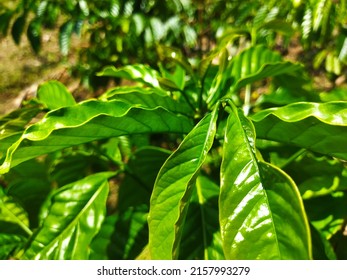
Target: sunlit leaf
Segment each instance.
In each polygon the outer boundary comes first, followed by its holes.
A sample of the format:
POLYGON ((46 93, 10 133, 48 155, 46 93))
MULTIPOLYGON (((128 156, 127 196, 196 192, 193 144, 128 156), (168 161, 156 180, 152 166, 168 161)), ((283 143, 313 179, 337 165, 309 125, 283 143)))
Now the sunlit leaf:
POLYGON ((223 149, 223 159, 221 167, 221 189, 219 199, 219 213, 224 252, 227 259, 307 259, 311 258, 311 247, 310 234, 307 219, 299 193, 295 184, 284 172, 267 163, 258 161, 255 155, 255 131, 250 120, 245 117, 241 110, 232 106, 225 133, 223 149))
POLYGON ((186 216, 196 176, 202 165, 212 145, 216 131, 217 108, 211 113, 206 115, 184 139, 179 147, 167 160, 159 172, 153 189, 150 206, 150 211, 148 219, 149 225, 149 248, 152 259, 176 259, 179 254, 179 247, 186 216))
POLYGON ((37 93, 37 97, 47 108, 51 110, 58 109, 62 107, 66 107, 75 105, 76 103, 72 95, 63 84, 58 81, 51 81, 43 83, 39 87, 37 93))
POLYGON ((114 174, 109 172, 107 173, 98 173, 88 176, 81 180, 65 186, 57 190, 50 198, 50 203, 47 215, 41 225, 37 230, 24 254, 21 258, 26 259, 88 259, 89 255, 89 246, 92 240, 99 230, 104 219, 106 210, 106 201, 108 193, 108 184, 107 179, 114 174))
POLYGON ((117 100, 108 102, 94 100, 90 100, 73 106, 63 108, 49 112, 41 121, 27 128, 22 135, 20 139, 15 142, 8 148, 6 158, 0 167, 0 173, 4 173, 8 172, 9 168, 29 159, 68 147, 97 140, 124 135, 161 132, 184 133, 188 132, 192 127, 191 120, 183 116, 179 116, 162 108, 150 109, 142 109, 141 106, 132 106, 128 104, 117 100))
POLYGON ((262 138, 299 146, 319 153, 334 156, 342 159, 347 160, 347 147, 346 143, 347 135, 347 102, 310 103, 304 102, 299 103, 294 103, 283 107, 264 110, 252 116, 257 134, 257 138, 262 138))
POLYGON ((109 66, 105 67, 102 71, 98 73, 98 76, 105 76, 122 78, 124 79, 131 80, 142 83, 151 87, 159 87, 158 76, 160 75, 156 71, 149 67, 145 65, 139 64, 135 65, 128 65, 117 69, 117 68, 113 66, 109 66))

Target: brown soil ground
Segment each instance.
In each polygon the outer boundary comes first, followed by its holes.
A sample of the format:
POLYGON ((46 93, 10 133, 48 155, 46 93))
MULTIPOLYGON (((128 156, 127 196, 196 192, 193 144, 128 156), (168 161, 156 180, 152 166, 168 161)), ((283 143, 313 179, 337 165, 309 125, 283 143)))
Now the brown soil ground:
MULTIPOLYGON (((68 69, 75 61, 73 54, 66 58, 62 57, 59 50, 58 37, 57 31, 45 31, 42 40, 42 49, 38 56, 33 52, 29 43, 25 35, 22 36, 20 45, 16 45, 10 36, 4 38, 0 38, 0 115, 7 113, 17 108, 21 104, 22 100, 35 95, 38 85, 45 81, 54 79, 62 81, 70 90, 74 90, 78 85, 78 81, 70 77, 68 69)), ((75 48, 79 43, 79 39, 75 38, 72 43, 72 48, 75 48)))

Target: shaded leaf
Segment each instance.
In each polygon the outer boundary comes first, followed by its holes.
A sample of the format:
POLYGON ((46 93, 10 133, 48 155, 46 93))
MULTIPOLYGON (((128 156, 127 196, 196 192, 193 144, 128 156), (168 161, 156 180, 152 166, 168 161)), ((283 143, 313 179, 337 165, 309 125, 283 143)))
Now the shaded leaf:
POLYGON ((258 161, 255 155, 255 131, 250 120, 243 115, 242 111, 231 104, 232 108, 228 121, 225 133, 223 149, 223 158, 221 168, 221 189, 219 199, 220 221, 224 252, 227 259, 307 259, 311 258, 311 245, 309 228, 303 205, 297 188, 292 180, 282 171, 267 163, 258 161))
POLYGON ((218 206, 219 186, 217 185, 208 178, 204 176, 198 176, 196 182, 196 187, 194 188, 187 215, 186 222, 184 227, 182 239, 180 247, 180 252, 179 259, 220 260, 224 259, 224 256, 218 218, 218 206))
MULTIPOLYGON (((24 231, 27 235, 31 236, 31 231, 29 228, 29 224, 28 215, 27 213, 20 204, 16 202, 13 198, 5 194, 1 187, 0 189, 0 221, 3 222, 15 224, 17 227, 24 231)), ((17 233, 23 233, 18 231, 17 233)))
POLYGON ((151 197, 150 207, 150 211, 148 219, 149 227, 149 250, 152 259, 177 259, 179 252, 179 247, 189 203, 192 192, 192 188, 195 182, 195 178, 200 169, 213 142, 216 131, 216 123, 218 110, 217 106, 213 112, 205 116, 184 139, 179 147, 166 161, 158 174, 151 197))
POLYGON ((41 48, 41 22, 35 19, 33 19, 29 24, 27 30, 27 36, 31 46, 35 53, 39 53, 39 52, 41 48))
POLYGON ((24 30, 26 19, 26 14, 22 14, 15 20, 12 26, 12 30, 11 31, 12 37, 15 43, 18 45, 20 44, 20 40, 24 30))
POLYGON ((25 210, 27 212, 30 224, 30 228, 36 228, 38 225, 38 214, 43 203, 52 189, 52 184, 48 177, 48 167, 47 162, 40 162, 34 159, 23 163, 21 165, 17 166, 4 176, 5 180, 8 182, 7 189, 7 194, 15 199, 25 210))
POLYGON ((344 223, 344 219, 346 218, 347 214, 347 196, 345 192, 338 192, 328 195, 314 198, 310 199, 304 200, 305 206, 306 211, 312 225, 327 239, 329 239, 341 229, 344 223))
POLYGON ((114 175, 110 171, 103 173, 98 173, 88 176, 81 180, 65 186, 57 190, 50 198, 50 203, 47 215, 40 226, 35 233, 31 241, 22 258, 27 259, 88 259, 89 255, 89 246, 92 240, 99 230, 104 219, 106 208, 106 201, 108 193, 108 184, 107 179, 114 175))
POLYGON ((264 110, 252 116, 258 137, 264 139, 272 140, 295 145, 323 154, 334 156, 342 159, 347 160, 347 147, 346 143, 347 135, 347 102, 310 103, 306 102, 301 102, 288 105, 283 107, 264 110))
POLYGON ((91 252, 90 259, 94 259, 98 260, 103 259, 123 259, 134 260, 141 252, 147 243, 148 234, 147 219, 148 207, 139 205, 135 207, 131 207, 125 211, 113 215, 106 218, 102 226, 98 235, 93 240, 91 247, 91 252))
POLYGON ((161 167, 170 154, 170 152, 161 148, 151 147, 146 147, 138 149, 130 158, 126 170, 125 177, 120 186, 118 209, 123 210, 127 209, 129 206, 144 205, 149 205, 151 195, 156 177, 161 167))
POLYGON ((12 11, 8 11, 1 14, 0 15, 0 33, 4 36, 6 36, 8 32, 9 27, 11 20, 12 15, 13 15, 12 11))
POLYGON ((10 258, 12 254, 17 248, 21 248, 25 244, 26 240, 23 236, 19 235, 11 234, 6 234, 0 233, 0 260, 6 260, 10 258))

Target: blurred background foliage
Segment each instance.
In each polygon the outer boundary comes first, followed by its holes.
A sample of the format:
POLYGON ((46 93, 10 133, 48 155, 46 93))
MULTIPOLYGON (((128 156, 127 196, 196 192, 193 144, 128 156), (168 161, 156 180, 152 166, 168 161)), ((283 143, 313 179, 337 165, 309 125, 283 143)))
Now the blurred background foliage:
POLYGON ((59 48, 63 58, 69 56, 72 38, 77 37, 81 43, 75 51, 77 57, 70 69, 71 73, 80 78, 84 85, 95 88, 106 83, 105 79, 94 75, 106 65, 114 65, 119 66, 134 63, 145 63, 155 67, 160 57, 158 45, 163 45, 178 48, 193 61, 201 58, 213 48, 228 45, 232 48, 242 48, 249 44, 262 43, 279 50, 290 58, 301 61, 312 71, 327 74, 328 80, 344 82, 343 72, 347 62, 347 23, 346 0, 320 0, 262 1, 248 0, 244 1, 178 0, 159 1, 155 0, 108 0, 98 1, 76 0, 57 1, 25 0, 9 1, 3 0, 0 4, 0 39, 10 35, 18 46, 23 36, 27 37, 34 52, 38 54, 46 47, 42 40, 44 33, 51 29, 58 30, 59 48))

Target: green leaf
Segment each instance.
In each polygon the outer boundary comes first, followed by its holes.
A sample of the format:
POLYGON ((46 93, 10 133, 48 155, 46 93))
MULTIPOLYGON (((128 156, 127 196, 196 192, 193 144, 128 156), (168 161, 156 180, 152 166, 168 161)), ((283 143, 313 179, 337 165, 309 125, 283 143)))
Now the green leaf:
POLYGON ((143 207, 142 205, 138 205, 138 206, 130 208, 123 212, 115 214, 106 218, 102 226, 98 235, 94 239, 91 245, 91 254, 90 258, 98 260, 103 259, 123 259, 134 260, 141 252, 146 245, 148 237, 147 216, 147 207, 143 207))
POLYGON ((24 30, 26 19, 26 14, 22 14, 22 15, 18 17, 15 21, 12 26, 12 30, 11 31, 12 37, 15 43, 18 45, 20 44, 20 40, 23 32, 24 30))
POLYGON ((313 254, 313 258, 316 260, 337 260, 336 255, 333 248, 331 244, 315 227, 311 225, 310 230, 311 228, 312 242, 313 254))
POLYGON ((30 229, 29 228, 29 224, 28 215, 27 213, 20 204, 16 202, 13 198, 5 194, 1 187, 0 190, 0 222, 4 222, 14 224, 18 228, 18 232, 16 233, 24 233, 21 231, 24 231, 29 237, 32 233, 30 229))
POLYGON ((150 109, 154 109, 160 107, 164 108, 172 112, 178 113, 186 115, 192 115, 192 111, 190 107, 184 102, 180 102, 180 100, 176 100, 166 94, 153 88, 149 88, 133 87, 128 86, 126 87, 118 87, 110 90, 100 97, 102 99, 113 100, 117 100, 134 105, 139 105, 146 108, 150 109))
POLYGON ((74 23, 72 20, 69 20, 63 24, 60 28, 59 33, 59 44, 60 50, 63 56, 67 56, 69 52, 70 46, 71 38, 75 24, 74 23))
POLYGON ((234 79, 235 82, 232 87, 234 92, 238 90, 246 85, 254 82, 268 77, 272 77, 284 74, 292 73, 301 69, 302 67, 300 64, 287 61, 283 61, 279 53, 272 51, 261 45, 257 45, 259 46, 252 47, 244 51, 238 55, 233 59, 229 69, 231 70, 230 74, 234 79))
POLYGON ((78 3, 81 10, 83 14, 83 15, 87 17, 89 14, 89 9, 87 1, 83 0, 79 0, 78 3))
POLYGON ((227 60, 227 53, 223 53, 220 59, 220 63, 219 70, 214 80, 213 85, 210 90, 207 102, 213 105, 218 100, 228 93, 235 93, 243 87, 247 85, 263 79, 265 78, 278 76, 291 73, 294 73, 302 68, 300 64, 287 61, 282 61, 281 55, 279 53, 272 51, 261 45, 257 45, 257 46, 249 48, 238 54, 229 63, 227 60))
POLYGON ((311 259, 311 243, 308 223, 301 198, 296 186, 289 176, 279 169, 267 163, 258 161, 255 155, 255 131, 250 120, 243 115, 242 111, 231 104, 232 110, 229 116, 224 138, 223 157, 221 168, 221 187, 219 199, 220 219, 221 232, 225 257, 230 259, 311 259))
POLYGON ((224 256, 218 218, 218 205, 219 187, 207 177, 203 176, 198 176, 196 182, 196 188, 194 188, 185 223, 180 249, 179 259, 188 259, 223 260, 224 256))
POLYGON ((33 19, 29 24, 27 30, 27 36, 29 41, 32 48, 36 54, 39 53, 39 52, 41 48, 41 23, 39 20, 35 19, 33 19))
POLYGON ((25 210, 27 212, 30 224, 30 228, 36 228, 38 225, 38 214, 43 203, 52 189, 52 184, 48 177, 48 167, 47 162, 40 162, 35 159, 22 163, 21 165, 17 166, 4 176, 5 181, 8 182, 7 187, 7 194, 15 199, 25 210))
POLYGON ((170 152, 161 148, 150 147, 139 148, 130 158, 126 170, 124 179, 120 185, 118 203, 118 209, 123 211, 131 206, 133 207, 137 205, 148 205, 149 208, 150 197, 152 192, 156 177, 161 167, 170 154, 170 152), (133 195, 135 193, 138 195, 133 195))
POLYGON ((89 246, 92 240, 99 230, 104 219, 106 208, 106 201, 108 193, 108 183, 107 179, 114 175, 110 171, 103 173, 98 173, 88 176, 83 179, 65 186, 57 190, 50 198, 50 203, 47 215, 33 237, 22 258, 27 259, 89 259, 89 246))
POLYGON ((303 199, 309 199, 314 197, 330 195, 335 192, 347 190, 347 171, 344 163, 336 159, 332 159, 327 157, 316 157, 310 153, 306 153, 305 155, 298 158, 286 167, 286 172, 291 175, 291 176, 297 184, 303 199))
POLYGON ((0 33, 5 37, 7 35, 9 27, 13 13, 12 11, 7 11, 1 14, 0 15, 0 33))
POLYGON ((97 74, 99 76, 105 76, 121 78, 138 82, 151 87, 159 88, 159 80, 158 82, 159 73, 151 68, 145 65, 139 64, 134 65, 128 65, 117 69, 117 68, 113 66, 109 66, 105 67, 102 71, 97 74))
POLYGON ((149 248, 152 259, 174 259, 178 258, 179 252, 179 247, 186 215, 188 209, 189 203, 196 177, 212 145, 216 131, 216 124, 218 112, 218 105, 212 113, 206 115, 184 139, 179 147, 167 160, 162 167, 157 177, 152 194, 148 221, 149 225, 149 248))
POLYGON ((347 135, 347 102, 310 103, 306 102, 289 104, 283 107, 264 110, 252 116, 258 137, 264 139, 272 140, 289 144, 295 145, 323 154, 328 155, 347 160, 347 147, 346 143, 347 135))
POLYGON ((51 81, 43 83, 39 87, 37 93, 37 97, 47 108, 51 110, 58 109, 62 107, 67 107, 75 105, 76 103, 72 95, 63 84, 58 81, 51 81))
POLYGON ((18 248, 22 247, 25 244, 26 240, 23 236, 19 235, 11 234, 6 234, 0 233, 0 260, 6 260, 10 258, 12 253, 18 248))
POLYGON ((340 231, 345 222, 345 219, 347 215, 347 197, 346 192, 337 192, 329 195, 311 198, 311 199, 304 200, 305 206, 306 211, 310 221, 315 228, 327 239, 330 239, 335 234, 340 231))
POLYGON ((133 106, 117 100, 108 102, 94 100, 90 100, 73 106, 63 108, 49 112, 40 122, 28 127, 24 132, 21 137, 8 148, 6 158, 0 167, 0 173, 6 173, 12 167, 29 159, 55 151, 80 144, 102 139, 124 135, 161 132, 182 133, 186 133, 190 131, 192 127, 191 120, 183 116, 179 116, 162 108, 148 109, 140 108, 140 106, 133 106))

